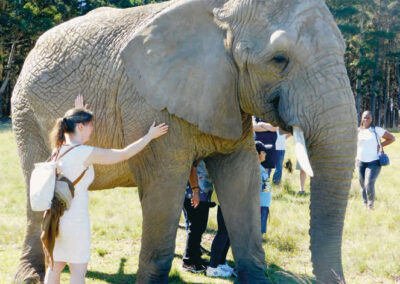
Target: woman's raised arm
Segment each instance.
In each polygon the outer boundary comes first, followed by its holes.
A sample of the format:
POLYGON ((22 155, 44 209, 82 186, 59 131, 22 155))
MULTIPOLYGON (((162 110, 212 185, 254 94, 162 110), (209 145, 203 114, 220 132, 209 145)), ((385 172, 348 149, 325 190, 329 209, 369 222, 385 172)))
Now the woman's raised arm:
POLYGON ((164 123, 157 125, 157 127, 154 121, 147 134, 141 138, 127 146, 123 149, 106 149, 94 147, 93 151, 87 159, 85 163, 86 165, 95 164, 101 164, 105 165, 110 164, 114 164, 126 160, 130 158, 141 151, 150 141, 159 137, 167 133, 168 129, 168 125, 164 123))

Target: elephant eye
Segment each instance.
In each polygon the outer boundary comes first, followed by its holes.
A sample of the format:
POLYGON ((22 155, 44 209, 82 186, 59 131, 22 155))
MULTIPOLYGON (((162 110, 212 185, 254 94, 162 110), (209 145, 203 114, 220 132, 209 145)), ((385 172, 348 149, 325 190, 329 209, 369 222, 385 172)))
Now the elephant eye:
POLYGON ((289 58, 287 55, 283 54, 276 54, 276 55, 272 57, 271 61, 279 70, 279 72, 283 72, 289 64, 289 58))

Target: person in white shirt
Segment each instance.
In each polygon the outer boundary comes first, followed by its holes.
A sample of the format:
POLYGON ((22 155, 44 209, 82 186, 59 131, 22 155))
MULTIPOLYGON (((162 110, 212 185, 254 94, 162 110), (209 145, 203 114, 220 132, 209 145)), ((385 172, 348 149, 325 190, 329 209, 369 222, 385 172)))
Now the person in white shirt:
POLYGON ((359 180, 361 186, 363 199, 365 206, 372 211, 374 207, 375 191, 375 183, 381 169, 379 161, 379 155, 380 145, 383 147, 395 142, 395 138, 391 133, 380 127, 374 126, 371 113, 370 111, 363 111, 362 118, 358 133, 357 156, 357 164, 359 180), (385 140, 381 143, 377 143, 380 142, 381 138, 385 140))
POLYGON ((50 136, 52 145, 54 149, 53 153, 58 156, 70 151, 62 160, 57 160, 57 169, 70 181, 78 181, 75 185, 75 189, 70 208, 67 210, 61 201, 53 201, 52 207, 44 213, 41 231, 41 238, 46 259, 48 264, 44 280, 44 284, 59 284, 61 273, 68 262, 71 274, 70 283, 81 284, 85 283, 85 277, 90 256, 90 229, 88 188, 95 178, 94 164, 106 165, 113 164, 127 160, 141 151, 153 140, 168 133, 168 126, 164 123, 151 125, 146 135, 122 149, 107 149, 85 145, 89 141, 94 129, 93 122, 93 114, 83 102, 83 98, 80 94, 75 101, 75 108, 68 110, 65 115, 57 120, 50 136))

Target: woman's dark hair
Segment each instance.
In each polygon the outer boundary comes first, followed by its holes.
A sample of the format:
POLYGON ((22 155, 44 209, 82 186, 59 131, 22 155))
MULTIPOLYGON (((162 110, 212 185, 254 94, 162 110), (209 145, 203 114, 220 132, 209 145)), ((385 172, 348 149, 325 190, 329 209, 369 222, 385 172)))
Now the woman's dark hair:
POLYGON ((60 148, 65 141, 65 133, 74 133, 76 128, 76 124, 82 123, 85 125, 92 121, 93 117, 93 113, 87 109, 81 108, 74 108, 69 110, 65 113, 64 117, 58 118, 55 125, 52 130, 50 134, 50 140, 52 148, 57 148, 56 149, 60 148))
POLYGON ((362 113, 359 127, 363 126, 362 125, 362 120, 363 122, 362 118, 365 113, 366 113, 370 114, 372 121, 371 119, 371 123, 369 127, 373 127, 373 128, 375 127, 374 122, 374 118, 371 111, 370 110, 366 110, 362 113))

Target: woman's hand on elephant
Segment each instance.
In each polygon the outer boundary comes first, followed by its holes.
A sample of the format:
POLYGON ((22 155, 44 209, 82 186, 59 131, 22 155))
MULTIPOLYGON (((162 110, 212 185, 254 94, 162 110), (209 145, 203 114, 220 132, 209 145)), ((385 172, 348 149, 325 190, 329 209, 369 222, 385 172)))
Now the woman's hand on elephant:
POLYGON ((197 208, 198 204, 199 206, 200 199, 199 192, 193 192, 193 197, 191 199, 191 203, 192 207, 197 208))
POLYGON ((162 123, 158 125, 154 122, 153 123, 149 129, 148 134, 151 140, 154 139, 155 139, 167 133, 168 131, 168 125, 167 125, 164 123, 162 123))
POLYGON ((75 108, 84 108, 88 110, 90 105, 86 104, 84 106, 83 95, 81 95, 81 94, 76 97, 74 105, 75 105, 75 108))

